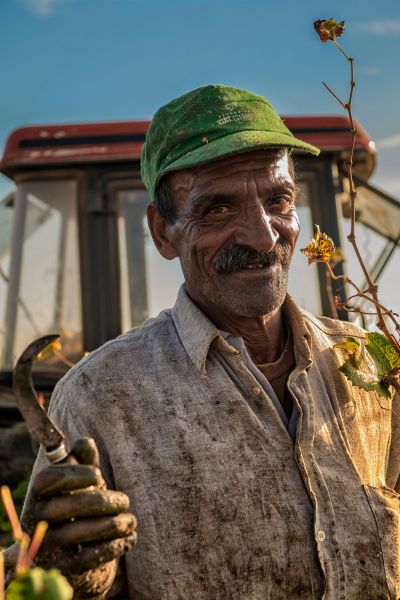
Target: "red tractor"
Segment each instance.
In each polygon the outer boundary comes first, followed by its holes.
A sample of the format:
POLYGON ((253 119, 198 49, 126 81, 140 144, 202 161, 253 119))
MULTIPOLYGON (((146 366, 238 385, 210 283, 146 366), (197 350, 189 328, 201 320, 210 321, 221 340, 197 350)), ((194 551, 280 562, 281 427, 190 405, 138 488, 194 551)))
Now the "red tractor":
MULTIPOLYGON (((11 378, 14 361, 29 342, 47 333, 59 333, 61 342, 44 360, 35 362, 33 374, 36 389, 47 398, 59 378, 86 353, 172 304, 183 279, 178 261, 167 262, 158 256, 150 238, 145 217, 148 195, 140 178, 140 155, 149 121, 130 121, 92 124, 48 125, 19 128, 9 136, 0 165, 0 172, 14 180, 17 189, 0 201, 0 428, 7 428, 21 420, 11 390, 11 378)), ((315 157, 298 152, 294 154, 300 189, 298 208, 302 231, 298 247, 304 246, 312 236, 315 222, 331 236, 338 247, 349 227, 342 224, 349 215, 348 183, 344 167, 351 145, 348 120, 344 117, 285 117, 286 125, 299 137, 321 148, 321 156, 315 157)), ((354 170, 358 187, 357 218, 361 226, 380 235, 380 252, 372 266, 373 276, 378 279, 400 239, 400 202, 367 184, 375 165, 374 144, 358 123, 354 170)), ((295 252, 290 277, 290 292, 299 303, 314 313, 331 315, 334 310, 324 268, 316 265, 307 268, 304 255, 295 252)), ((18 453, 15 448, 10 451, 10 439, 5 435, 0 445, 0 456, 5 456, 4 466, 0 465, 0 483, 12 483, 25 476, 32 459, 31 453, 18 472, 10 477, 10 466, 18 453)), ((345 265, 340 262, 335 271, 343 274, 345 265)), ((334 281, 332 294, 340 293, 334 281)), ((339 318, 347 318, 346 313, 340 313, 339 318)))

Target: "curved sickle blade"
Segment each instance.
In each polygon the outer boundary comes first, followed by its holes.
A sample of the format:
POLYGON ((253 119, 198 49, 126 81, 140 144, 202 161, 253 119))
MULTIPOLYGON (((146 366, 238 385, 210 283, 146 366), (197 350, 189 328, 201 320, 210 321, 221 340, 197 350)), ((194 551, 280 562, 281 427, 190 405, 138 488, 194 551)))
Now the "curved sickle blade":
POLYGON ((64 439, 64 435, 56 426, 39 403, 33 387, 32 381, 31 370, 33 361, 44 348, 60 336, 54 334, 42 337, 31 343, 24 351, 18 360, 14 369, 13 378, 13 387, 18 408, 22 415, 32 436, 40 443, 44 445, 48 451, 54 449, 62 444, 64 439))

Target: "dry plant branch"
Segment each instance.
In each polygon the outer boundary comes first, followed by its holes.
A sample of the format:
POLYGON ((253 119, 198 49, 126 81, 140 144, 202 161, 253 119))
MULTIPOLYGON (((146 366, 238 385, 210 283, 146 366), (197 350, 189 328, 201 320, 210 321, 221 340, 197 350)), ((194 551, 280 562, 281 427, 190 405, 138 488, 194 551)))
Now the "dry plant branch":
MULTIPOLYGON (((335 250, 332 240, 325 234, 320 232, 318 226, 315 237, 303 251, 307 255, 309 264, 313 262, 324 262, 330 276, 334 279, 343 279, 345 285, 350 285, 357 291, 349 299, 361 298, 367 300, 374 305, 376 313, 365 313, 355 306, 349 307, 346 302, 339 302, 337 307, 344 308, 350 312, 357 312, 363 314, 377 314, 377 325, 394 351, 396 356, 400 358, 400 340, 390 331, 386 318, 392 323, 396 332, 400 333, 400 324, 397 313, 386 307, 380 302, 378 295, 378 287, 372 279, 359 249, 355 232, 357 192, 355 186, 353 176, 353 163, 356 144, 357 130, 354 120, 352 106, 354 90, 356 85, 354 67, 354 60, 341 46, 336 39, 343 34, 345 27, 344 21, 337 22, 332 19, 326 19, 315 21, 314 27, 322 42, 331 41, 340 52, 350 67, 350 84, 347 102, 343 102, 330 86, 323 81, 323 85, 347 113, 349 121, 349 128, 352 138, 349 158, 346 162, 346 167, 349 184, 349 190, 351 210, 351 229, 347 238, 353 249, 366 281, 368 287, 362 291, 348 276, 335 276, 329 263, 335 250)), ((387 377, 387 381, 400 393, 400 388, 398 360, 396 359, 392 368, 387 377)))

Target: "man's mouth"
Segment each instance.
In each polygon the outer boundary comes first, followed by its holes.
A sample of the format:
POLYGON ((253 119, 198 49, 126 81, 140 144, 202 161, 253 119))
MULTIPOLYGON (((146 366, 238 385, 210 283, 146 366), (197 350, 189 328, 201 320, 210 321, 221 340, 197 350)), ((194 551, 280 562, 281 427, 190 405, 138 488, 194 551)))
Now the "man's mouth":
POLYGON ((226 275, 237 273, 249 272, 258 273, 265 272, 271 267, 289 265, 292 251, 291 247, 287 242, 279 241, 274 248, 268 252, 259 252, 249 246, 237 245, 221 250, 215 260, 215 267, 218 273, 226 275))
POLYGON ((244 270, 242 269, 248 270, 252 270, 263 269, 269 266, 262 263, 250 263, 248 264, 243 266, 240 270, 244 270))

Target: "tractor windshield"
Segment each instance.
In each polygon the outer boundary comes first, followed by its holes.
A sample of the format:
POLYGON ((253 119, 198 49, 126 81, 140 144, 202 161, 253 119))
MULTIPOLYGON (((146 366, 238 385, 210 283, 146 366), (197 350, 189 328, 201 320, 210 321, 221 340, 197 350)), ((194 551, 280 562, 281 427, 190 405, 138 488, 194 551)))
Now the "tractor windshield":
POLYGON ((20 183, 15 193, 0 204, 0 227, 2 232, 0 254, 1 303, 0 308, 0 371, 10 371, 17 357, 33 339, 49 333, 59 333, 61 344, 46 354, 43 360, 35 362, 34 369, 46 373, 59 375, 83 355, 82 339, 77 213, 77 184, 75 180, 57 180, 32 181, 20 183))

